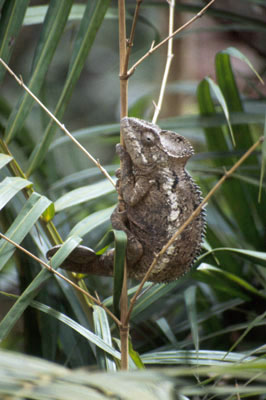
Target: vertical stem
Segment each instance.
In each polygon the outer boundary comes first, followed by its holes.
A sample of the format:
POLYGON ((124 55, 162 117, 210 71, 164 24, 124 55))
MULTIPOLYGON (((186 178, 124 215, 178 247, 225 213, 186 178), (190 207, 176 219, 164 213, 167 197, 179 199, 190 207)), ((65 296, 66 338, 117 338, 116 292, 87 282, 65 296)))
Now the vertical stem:
MULTIPOLYGON (((120 102, 121 106, 120 111, 120 118, 127 116, 128 104, 128 80, 127 75, 126 54, 127 50, 126 31, 126 19, 125 4, 125 0, 118 0, 119 18, 119 42, 120 64, 120 102)), ((120 141, 123 141, 122 136, 120 141)))
MULTIPOLYGON (((128 88, 127 65, 127 53, 126 30, 126 25, 125 0, 118 0, 119 20, 119 41, 120 63, 120 105, 121 103, 120 114, 121 118, 127 116, 128 104, 128 88)), ((128 369, 128 345, 129 325, 127 322, 128 305, 127 288, 127 266, 125 260, 124 271, 124 278, 122 290, 120 303, 121 315, 120 338, 121 342, 121 369, 126 370, 128 369)), ((120 141, 123 145, 123 138, 120 134, 120 141)))
MULTIPOLYGON (((167 57, 164 74, 163 76, 159 97, 157 104, 155 104, 155 108, 154 117, 153 115, 152 123, 156 123, 158 117, 161 110, 162 105, 165 92, 166 86, 167 81, 172 60, 174 55, 173 54, 173 37, 171 37, 168 42, 167 57)), ((175 0, 168 0, 169 6, 169 30, 168 34, 169 36, 173 34, 174 28, 174 16, 175 4, 175 0)))

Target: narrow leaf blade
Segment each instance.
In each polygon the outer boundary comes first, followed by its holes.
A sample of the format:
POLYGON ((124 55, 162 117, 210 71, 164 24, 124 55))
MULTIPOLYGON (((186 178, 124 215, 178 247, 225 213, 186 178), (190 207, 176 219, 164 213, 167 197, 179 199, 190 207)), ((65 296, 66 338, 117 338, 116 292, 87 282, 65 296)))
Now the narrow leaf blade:
MULTIPOLYGON (((51 203, 49 199, 34 192, 27 201, 22 209, 12 224, 6 232, 6 236, 11 239, 16 243, 20 244, 21 242, 29 232, 35 223, 41 215, 51 203)), ((12 245, 3 239, 0 239, 0 271, 6 263, 14 253, 15 249, 12 245)))

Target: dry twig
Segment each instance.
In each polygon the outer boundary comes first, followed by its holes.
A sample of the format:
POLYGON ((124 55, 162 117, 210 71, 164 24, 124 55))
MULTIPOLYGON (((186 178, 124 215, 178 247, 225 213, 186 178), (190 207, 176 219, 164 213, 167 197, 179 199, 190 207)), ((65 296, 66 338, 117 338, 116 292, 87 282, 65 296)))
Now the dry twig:
MULTIPOLYGON (((173 51, 173 37, 171 37, 168 42, 167 57, 164 74, 163 77, 158 101, 155 105, 155 109, 152 121, 155 124, 158 118, 162 105, 166 88, 167 81, 172 61, 172 60, 174 56, 173 51)), ((171 36, 173 32, 174 24, 174 22, 175 0, 170 0, 168 1, 169 5, 169 36, 171 36)))
POLYGON ((206 11, 215 1, 216 0, 211 0, 203 9, 187 22, 176 30, 169 36, 168 36, 155 46, 153 43, 149 51, 142 57, 129 69, 127 73, 127 77, 129 77, 133 74, 135 70, 143 61, 167 42, 173 37, 185 29, 190 25, 195 22, 195 20, 201 17, 206 11))

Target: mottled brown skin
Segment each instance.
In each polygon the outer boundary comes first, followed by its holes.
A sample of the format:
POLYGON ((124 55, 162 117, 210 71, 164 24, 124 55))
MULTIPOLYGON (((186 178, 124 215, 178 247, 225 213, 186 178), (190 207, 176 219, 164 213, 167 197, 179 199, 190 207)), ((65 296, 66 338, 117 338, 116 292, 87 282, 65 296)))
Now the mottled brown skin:
MULTIPOLYGON (((125 148, 117 144, 117 151, 121 160, 122 168, 117 173, 118 178, 117 187, 121 200, 111 217, 112 225, 115 229, 120 229, 126 231, 128 238, 127 254, 128 270, 128 276, 140 280, 142 279, 155 256, 169 240, 178 229, 188 218, 201 201, 201 194, 199 189, 185 169, 185 165, 193 153, 193 149, 189 142, 182 136, 170 131, 163 131, 156 125, 134 118, 122 118, 121 123, 121 129, 123 136, 125 148)), ((204 211, 190 224, 168 249, 164 255, 159 259, 148 280, 155 282, 168 282, 176 279, 184 274, 190 267, 200 251, 202 239, 204 235, 205 220, 204 211)), ((112 276, 113 256, 113 249, 101 256, 96 256, 91 249, 87 249, 87 258, 85 247, 79 246, 64 263, 62 267, 79 272, 85 272, 100 275, 112 276)), ((50 258, 57 250, 58 246, 47 253, 50 258)))

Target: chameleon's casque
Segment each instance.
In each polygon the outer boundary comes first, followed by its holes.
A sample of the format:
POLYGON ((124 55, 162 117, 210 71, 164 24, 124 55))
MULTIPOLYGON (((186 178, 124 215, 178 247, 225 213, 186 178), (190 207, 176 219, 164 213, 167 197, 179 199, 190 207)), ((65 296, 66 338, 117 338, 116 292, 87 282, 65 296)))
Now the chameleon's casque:
MULTIPOLYGON (((143 277, 156 255, 201 202, 201 192, 185 169, 186 162, 193 154, 193 149, 189 141, 179 134, 169 131, 161 130, 158 126, 139 119, 126 117, 121 120, 121 129, 124 141, 124 147, 117 145, 117 151, 120 157, 122 168, 117 171, 117 189, 122 199, 113 213, 111 219, 113 228, 123 230, 127 233, 128 239, 127 254, 128 276, 139 280, 143 277)), ((167 282, 176 279, 185 273, 190 267, 200 251, 205 227, 205 213, 203 210, 186 228, 159 259, 148 280, 155 282, 167 282)), ((64 262, 62 267, 73 271, 108 276, 112 275, 113 267, 113 249, 98 257, 91 249, 79 245, 64 262)), ((48 259, 56 252, 59 246, 55 246, 47 253, 48 259)))

